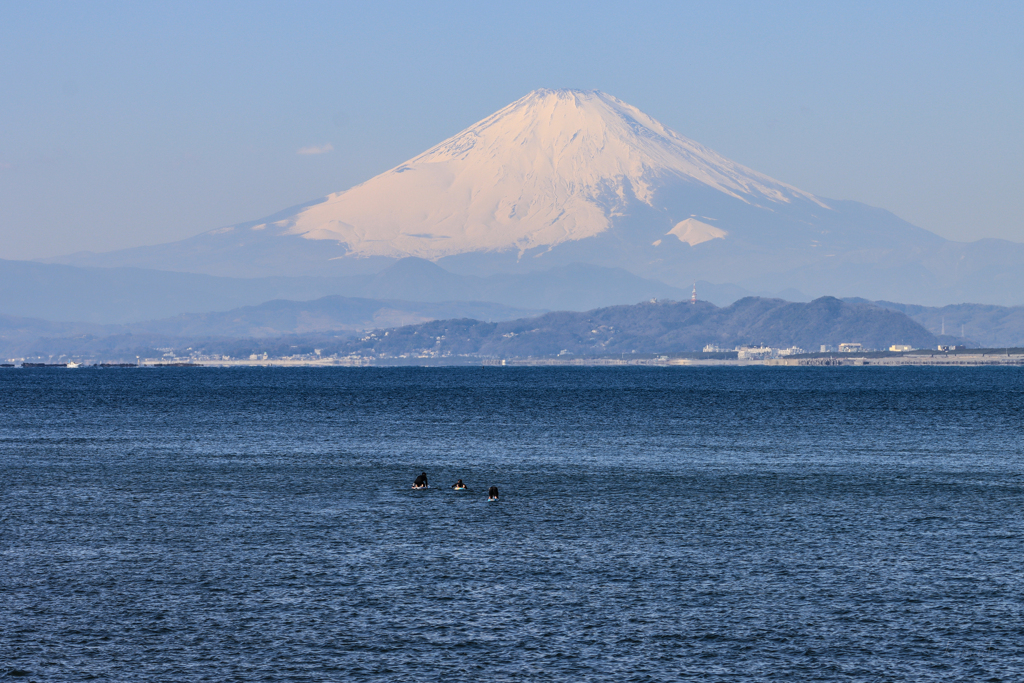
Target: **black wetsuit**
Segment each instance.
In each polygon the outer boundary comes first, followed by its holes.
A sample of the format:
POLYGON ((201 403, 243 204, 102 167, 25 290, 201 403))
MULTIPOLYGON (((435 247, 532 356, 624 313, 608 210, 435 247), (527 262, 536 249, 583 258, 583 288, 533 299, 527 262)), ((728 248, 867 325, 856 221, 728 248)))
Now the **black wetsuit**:
POLYGON ((495 486, 490 486, 488 493, 489 499, 498 499, 498 488, 495 486))
POLYGON ((414 482, 414 486, 419 487, 424 487, 428 486, 427 474, 421 473, 414 482))
POLYGON ((468 490, 468 487, 463 483, 461 479, 455 484, 451 486, 453 487, 450 488, 457 489, 464 489, 468 490))

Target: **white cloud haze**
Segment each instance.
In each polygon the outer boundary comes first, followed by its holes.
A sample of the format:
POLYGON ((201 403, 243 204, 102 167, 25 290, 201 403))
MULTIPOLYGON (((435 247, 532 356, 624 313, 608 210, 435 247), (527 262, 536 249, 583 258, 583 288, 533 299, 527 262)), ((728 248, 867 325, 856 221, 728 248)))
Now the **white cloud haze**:
POLYGON ((303 147, 296 151, 298 155, 315 155, 327 153, 333 151, 333 146, 330 142, 321 146, 309 146, 303 147))

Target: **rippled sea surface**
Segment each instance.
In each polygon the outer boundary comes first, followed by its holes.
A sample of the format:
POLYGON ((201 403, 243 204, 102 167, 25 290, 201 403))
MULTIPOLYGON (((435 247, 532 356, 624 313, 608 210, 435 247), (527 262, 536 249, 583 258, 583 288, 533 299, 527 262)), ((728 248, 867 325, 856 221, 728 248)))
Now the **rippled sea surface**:
POLYGON ((664 681, 1022 681, 1024 665, 1024 372, 1015 368, 337 369, 166 369, 0 369, 0 675, 38 681, 664 681), (409 490, 420 471, 429 473, 431 490, 409 490), (500 487, 500 502, 486 502, 489 485, 500 487), (460 493, 447 488, 460 477, 472 488, 460 493))

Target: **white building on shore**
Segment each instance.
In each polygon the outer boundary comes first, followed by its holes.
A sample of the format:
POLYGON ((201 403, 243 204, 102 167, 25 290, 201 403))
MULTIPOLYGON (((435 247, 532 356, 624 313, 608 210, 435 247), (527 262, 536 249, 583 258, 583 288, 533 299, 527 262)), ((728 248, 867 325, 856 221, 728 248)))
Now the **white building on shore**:
POLYGON ((736 348, 738 360, 761 360, 805 354, 807 351, 801 348, 795 346, 783 349, 764 346, 758 346, 754 347, 746 346, 736 348))

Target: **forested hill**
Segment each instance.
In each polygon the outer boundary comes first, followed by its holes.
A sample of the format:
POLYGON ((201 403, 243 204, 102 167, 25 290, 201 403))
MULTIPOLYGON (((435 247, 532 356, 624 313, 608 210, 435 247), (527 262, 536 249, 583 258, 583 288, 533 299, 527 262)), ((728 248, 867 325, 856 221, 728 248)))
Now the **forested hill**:
POLYGON ((826 296, 806 304, 748 296, 723 309, 706 302, 654 302, 602 308, 584 312, 555 312, 532 318, 490 324, 470 319, 444 320, 381 331, 344 345, 346 353, 397 355, 430 351, 439 353, 511 357, 553 355, 562 352, 583 355, 626 353, 665 353, 698 351, 710 343, 726 348, 747 344, 761 344, 777 347, 795 346, 814 351, 822 344, 837 345, 844 342, 859 342, 867 348, 886 348, 892 344, 907 344, 919 349, 935 345, 938 338, 904 314, 867 304, 846 302, 826 296))

